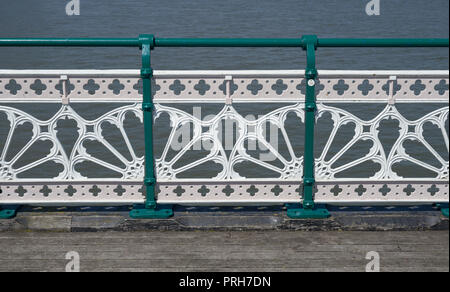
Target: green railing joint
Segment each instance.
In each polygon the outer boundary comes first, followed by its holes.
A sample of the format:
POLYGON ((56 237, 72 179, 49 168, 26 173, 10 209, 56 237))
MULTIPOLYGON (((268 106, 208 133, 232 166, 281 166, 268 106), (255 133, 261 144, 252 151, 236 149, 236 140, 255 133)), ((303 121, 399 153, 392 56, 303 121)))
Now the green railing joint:
POLYGON ((307 50, 307 48, 309 45, 314 46, 315 50, 317 48, 318 44, 318 37, 315 35, 305 35, 301 37, 301 42, 304 50, 307 50))
POLYGON ((288 205, 287 215, 291 218, 300 219, 321 219, 331 217, 327 209, 320 208, 316 208, 314 200, 315 177, 314 138, 314 132, 316 115, 317 109, 315 87, 318 75, 316 67, 316 57, 315 53, 318 43, 318 38, 314 35, 306 35, 301 38, 304 50, 306 50, 307 58, 307 66, 305 71, 306 85, 307 87, 305 101, 305 141, 304 160, 303 183, 303 202, 301 207, 297 205, 288 205))
POLYGON ((155 104, 149 104, 143 103, 142 106, 142 110, 145 112, 153 112, 154 108, 155 108, 154 105, 155 104))
POLYGON ((142 55, 142 60, 141 77, 143 84, 143 100, 142 104, 145 138, 145 167, 144 184, 146 196, 144 206, 135 206, 130 212, 130 217, 138 219, 161 219, 173 216, 173 210, 170 208, 164 208, 157 206, 156 197, 156 186, 155 165, 153 143, 153 115, 154 105, 153 101, 151 83, 153 76, 153 71, 151 67, 151 50, 153 50, 155 46, 155 39, 153 35, 140 35, 139 38, 140 48, 142 55))
MULTIPOLYGON (((152 34, 141 34, 139 37, 139 46, 142 51, 143 46, 150 46, 150 50, 153 50, 155 47, 155 41, 156 43, 155 36, 152 34)), ((148 68, 147 66, 146 68, 148 68)))
POLYGON ((307 103, 306 102, 305 107, 306 112, 310 112, 315 113, 317 110, 317 104, 315 103, 309 102, 311 103, 307 103))
POLYGON ((144 181, 144 185, 147 186, 155 186, 156 184, 156 179, 152 177, 148 178, 145 178, 144 181))
POLYGON ((20 207, 21 206, 1 206, 0 209, 0 219, 10 219, 14 218, 17 214, 17 212, 20 207))
POLYGON ((140 77, 144 79, 151 79, 153 76, 153 69, 149 68, 142 68, 140 72, 140 77))

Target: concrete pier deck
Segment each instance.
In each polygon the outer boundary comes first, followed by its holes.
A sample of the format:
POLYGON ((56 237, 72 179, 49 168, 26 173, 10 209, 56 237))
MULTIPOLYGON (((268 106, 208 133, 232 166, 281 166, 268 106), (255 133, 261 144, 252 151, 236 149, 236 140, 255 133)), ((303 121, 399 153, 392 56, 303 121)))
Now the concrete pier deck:
POLYGON ((366 257, 367 253, 373 251, 378 252, 380 256, 380 271, 385 272, 416 271, 430 271, 449 272, 449 231, 379 232, 351 232, 255 231, 197 231, 193 232, 177 231, 150 231, 148 232, 91 232, 85 233, 63 232, 8 232, 0 233, 0 271, 64 271, 67 264, 66 253, 76 251, 80 257, 80 271, 181 271, 223 272, 310 271, 341 271, 364 272, 369 261, 366 257))
POLYGON ((148 220, 140 219, 136 220, 129 217, 129 207, 91 208, 29 208, 23 207, 14 219, 0 220, 0 232, 15 231, 63 231, 68 232, 103 231, 190 231, 194 230, 237 231, 280 230, 303 231, 421 231, 449 230, 449 220, 441 214, 439 210, 429 207, 423 208, 414 207, 406 208, 399 207, 347 208, 338 208, 330 209, 331 217, 327 219, 315 220, 301 220, 291 219, 286 216, 286 211, 278 207, 220 207, 176 207, 175 216, 169 219, 159 220, 152 219, 148 220))

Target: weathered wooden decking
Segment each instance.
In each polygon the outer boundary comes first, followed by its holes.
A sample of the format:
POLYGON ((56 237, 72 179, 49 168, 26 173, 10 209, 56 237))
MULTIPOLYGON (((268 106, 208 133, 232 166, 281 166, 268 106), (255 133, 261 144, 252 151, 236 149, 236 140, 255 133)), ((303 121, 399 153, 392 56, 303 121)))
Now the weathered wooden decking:
POLYGON ((76 251, 80 254, 81 271, 223 271, 227 272, 238 271, 364 271, 368 262, 365 258, 368 252, 375 251, 380 254, 381 271, 449 271, 449 231, 381 232, 313 232, 273 231, 220 232, 208 231, 176 232, 172 231, 152 231, 150 232, 108 232, 88 233, 10 232, 0 233, 0 271, 64 271, 68 262, 65 258, 67 252, 76 251))

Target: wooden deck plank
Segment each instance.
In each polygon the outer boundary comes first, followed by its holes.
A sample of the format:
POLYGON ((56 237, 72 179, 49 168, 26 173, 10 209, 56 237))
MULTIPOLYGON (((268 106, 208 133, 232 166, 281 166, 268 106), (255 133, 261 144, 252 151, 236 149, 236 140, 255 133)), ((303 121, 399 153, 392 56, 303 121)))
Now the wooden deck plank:
POLYGON ((0 271, 64 271, 67 261, 64 256, 70 251, 77 251, 81 256, 81 271, 249 271, 364 271, 367 261, 365 257, 368 251, 377 251, 381 256, 381 271, 449 271, 449 231, 385 232, 303 232, 281 231, 251 232, 209 232, 205 231, 189 232, 155 232, 59 233, 52 232, 22 233, 0 233, 0 271))

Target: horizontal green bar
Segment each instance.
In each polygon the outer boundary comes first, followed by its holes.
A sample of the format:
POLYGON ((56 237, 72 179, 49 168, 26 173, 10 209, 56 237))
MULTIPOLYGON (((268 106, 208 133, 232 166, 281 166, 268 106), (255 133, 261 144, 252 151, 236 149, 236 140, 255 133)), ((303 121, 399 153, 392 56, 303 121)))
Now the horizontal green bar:
POLYGON ((0 47, 4 46, 7 47, 72 47, 139 47, 140 43, 138 38, 0 38, 0 47))
MULTIPOLYGON (((228 39, 222 38, 155 38, 155 47, 305 47, 304 39, 300 38, 273 38, 269 39, 261 38, 243 38, 241 39, 233 38, 228 39)), ((0 38, 0 47, 36 47, 43 46, 66 47, 140 47, 140 43, 139 38, 0 38)), ((449 39, 349 39, 325 38, 323 39, 318 39, 318 47, 449 47, 449 39)))
POLYGON ((301 38, 293 39, 239 39, 213 38, 197 39, 189 38, 155 38, 155 46, 158 47, 303 47, 303 44, 301 38))
MULTIPOLYGON (((304 41, 300 38, 296 39, 199 39, 155 38, 155 47, 304 47, 305 45, 304 41)), ((318 47, 449 47, 449 39, 318 39, 318 47)))
POLYGON ((318 39, 318 46, 321 47, 449 47, 449 39, 338 39, 328 38, 326 39, 318 39))

